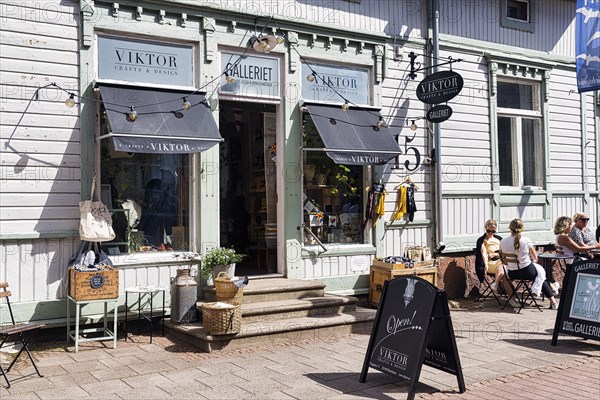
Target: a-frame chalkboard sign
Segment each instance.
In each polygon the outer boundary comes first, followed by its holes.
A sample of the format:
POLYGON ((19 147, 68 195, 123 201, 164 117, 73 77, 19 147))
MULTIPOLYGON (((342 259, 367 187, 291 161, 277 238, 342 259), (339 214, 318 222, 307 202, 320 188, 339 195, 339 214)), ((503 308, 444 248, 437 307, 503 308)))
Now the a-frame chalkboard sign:
POLYGON ((369 367, 408 381, 409 385, 408 399, 414 399, 415 390, 423 364, 456 375, 460 393, 466 390, 445 292, 438 289, 425 280, 415 276, 413 277, 399 277, 384 283, 383 291, 360 377, 360 383, 365 383, 369 367))
POLYGON ((559 333, 595 340, 600 340, 600 261, 585 261, 575 262, 567 268, 564 281, 551 344, 556 347, 559 333))

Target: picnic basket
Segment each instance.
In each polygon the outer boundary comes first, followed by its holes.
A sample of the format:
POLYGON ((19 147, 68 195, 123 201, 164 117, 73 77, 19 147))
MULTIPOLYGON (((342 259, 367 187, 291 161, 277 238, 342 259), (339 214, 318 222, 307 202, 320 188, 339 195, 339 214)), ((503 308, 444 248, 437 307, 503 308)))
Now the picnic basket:
POLYGON ((234 305, 238 305, 242 304, 243 293, 243 289, 238 287, 233 283, 231 278, 224 272, 220 272, 215 280, 215 289, 216 293, 217 301, 229 303, 234 305))
POLYGON ((206 334, 215 335, 219 335, 236 334, 240 332, 241 328, 241 320, 242 318, 241 305, 235 305, 227 303, 218 302, 214 303, 206 303, 202 305, 203 323, 203 327, 206 334))

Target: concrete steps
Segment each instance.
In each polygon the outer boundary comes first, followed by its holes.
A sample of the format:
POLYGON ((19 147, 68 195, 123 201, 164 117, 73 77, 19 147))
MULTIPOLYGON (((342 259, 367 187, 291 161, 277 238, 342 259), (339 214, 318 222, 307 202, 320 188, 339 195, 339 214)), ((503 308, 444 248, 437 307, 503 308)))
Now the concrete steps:
MULTIPOLYGON (((325 284, 320 281, 287 280, 283 278, 253 279, 244 289, 242 309, 242 326, 239 334, 227 335, 209 335, 205 333, 201 322, 181 325, 173 324, 168 319, 164 321, 166 327, 172 335, 207 352, 264 346, 269 344, 309 339, 320 339, 344 336, 350 333, 369 333, 377 310, 357 308, 357 299, 353 297, 332 295, 325 294, 325 284)), ((198 303, 216 301, 216 294, 213 286, 204 289, 204 300, 198 303)))

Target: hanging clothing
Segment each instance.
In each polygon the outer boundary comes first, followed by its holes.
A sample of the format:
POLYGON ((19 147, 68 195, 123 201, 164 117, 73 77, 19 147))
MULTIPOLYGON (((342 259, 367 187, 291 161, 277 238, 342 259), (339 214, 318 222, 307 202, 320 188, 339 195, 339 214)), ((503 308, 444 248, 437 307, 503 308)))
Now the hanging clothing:
POLYGON ((385 213, 385 202, 386 192, 384 191, 375 195, 377 199, 377 205, 376 205, 374 214, 373 218, 372 227, 376 227, 375 226, 377 222, 385 213))
POLYGON ((400 186, 397 191, 396 206, 389 223, 392 223, 397 220, 402 219, 407 210, 406 196, 406 192, 407 186, 400 186))
POLYGON ((413 222, 415 211, 416 213, 417 209, 414 197, 414 188, 412 185, 406 188, 406 212, 408 213, 409 221, 413 222))
POLYGON ((372 219, 372 214, 374 211, 375 206, 374 205, 374 191, 370 188, 367 195, 367 202, 365 212, 365 217, 362 224, 362 229, 364 230, 369 220, 372 219))

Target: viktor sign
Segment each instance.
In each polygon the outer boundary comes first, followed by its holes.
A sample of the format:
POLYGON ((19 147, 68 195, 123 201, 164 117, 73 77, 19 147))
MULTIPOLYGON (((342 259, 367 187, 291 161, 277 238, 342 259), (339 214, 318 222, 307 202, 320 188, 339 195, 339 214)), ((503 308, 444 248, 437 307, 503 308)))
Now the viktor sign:
POLYGON ((462 89, 464 82, 462 76, 453 71, 441 71, 428 76, 421 81, 417 87, 416 94, 418 99, 425 104, 437 104, 446 102, 455 97, 462 89))

